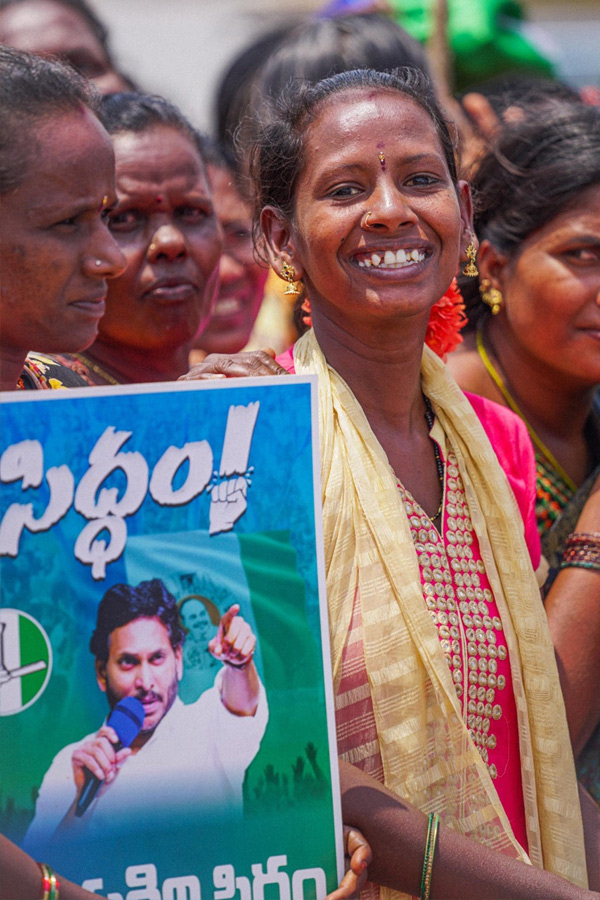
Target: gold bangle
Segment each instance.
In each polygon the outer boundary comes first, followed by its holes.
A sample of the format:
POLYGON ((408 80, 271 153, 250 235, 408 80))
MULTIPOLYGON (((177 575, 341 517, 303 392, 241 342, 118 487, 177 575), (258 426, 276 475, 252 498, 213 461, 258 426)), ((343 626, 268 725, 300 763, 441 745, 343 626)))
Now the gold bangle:
POLYGON ((42 889, 43 891, 42 900, 59 900, 60 883, 52 869, 46 863, 40 863, 39 866, 42 873, 42 889))
POLYGON ((423 866, 421 883, 420 900, 430 900, 431 885, 434 857, 438 833, 439 823, 439 814, 435 813, 430 813, 428 819, 428 825, 423 866))

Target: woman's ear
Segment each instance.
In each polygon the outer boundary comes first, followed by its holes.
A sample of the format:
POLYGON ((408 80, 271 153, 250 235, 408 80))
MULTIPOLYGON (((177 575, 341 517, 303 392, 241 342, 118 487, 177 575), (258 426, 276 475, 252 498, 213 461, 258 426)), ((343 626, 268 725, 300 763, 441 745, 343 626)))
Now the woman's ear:
POLYGON ((501 253, 491 244, 489 240, 485 239, 481 242, 478 254, 477 263, 480 275, 479 274, 480 285, 485 278, 489 282, 489 286, 502 292, 504 288, 504 280, 505 270, 507 263, 507 257, 501 253))
POLYGON ((278 210, 271 206, 267 206, 261 211, 260 222, 270 265, 280 277, 285 278, 283 274, 283 264, 286 263, 294 268, 294 280, 301 280, 303 273, 303 269, 296 256, 294 239, 289 222, 278 210))

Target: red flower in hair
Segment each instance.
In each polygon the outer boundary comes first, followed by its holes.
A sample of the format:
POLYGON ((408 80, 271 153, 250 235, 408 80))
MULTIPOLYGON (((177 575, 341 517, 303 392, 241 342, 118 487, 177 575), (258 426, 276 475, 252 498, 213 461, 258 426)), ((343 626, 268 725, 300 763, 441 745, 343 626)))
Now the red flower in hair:
POLYGON ((310 301, 307 297, 302 303, 300 307, 302 311, 302 320, 307 329, 311 329, 312 325, 311 305, 310 301))
POLYGON ((460 332, 467 322, 463 298, 454 279, 446 292, 432 307, 425 338, 425 343, 445 362, 448 355, 462 342, 463 338, 460 332))
MULTIPOLYGON (((463 297, 454 279, 446 292, 435 304, 432 308, 425 338, 425 343, 445 362, 448 355, 464 340, 460 332, 467 322, 463 297)), ((307 297, 301 305, 303 323, 308 328, 312 327, 311 307, 310 301, 307 297)))

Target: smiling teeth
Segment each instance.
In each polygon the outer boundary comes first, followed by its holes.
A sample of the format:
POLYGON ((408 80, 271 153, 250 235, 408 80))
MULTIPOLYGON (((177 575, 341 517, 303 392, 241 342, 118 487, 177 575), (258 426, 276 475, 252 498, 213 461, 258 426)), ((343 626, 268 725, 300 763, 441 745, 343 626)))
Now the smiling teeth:
POLYGON ((396 268, 405 266, 415 262, 422 262, 425 258, 425 252, 417 249, 406 251, 403 248, 396 251, 387 250, 382 254, 375 252, 370 256, 358 261, 358 266, 367 268, 371 267, 390 268, 396 268))

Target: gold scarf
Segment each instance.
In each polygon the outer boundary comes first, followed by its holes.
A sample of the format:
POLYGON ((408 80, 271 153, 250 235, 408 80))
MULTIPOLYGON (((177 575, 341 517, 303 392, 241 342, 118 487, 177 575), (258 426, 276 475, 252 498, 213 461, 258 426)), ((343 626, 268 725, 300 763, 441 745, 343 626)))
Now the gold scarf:
MULTIPOLYGON (((317 373, 319 384, 319 414, 326 574, 334 682, 336 689, 356 591, 360 598, 365 661, 375 715, 386 786, 427 813, 439 811, 442 823, 499 851, 527 861, 527 857, 514 836, 486 766, 469 735, 435 626, 424 604, 417 558, 392 469, 358 402, 342 378, 328 366, 312 329, 297 342, 293 355, 297 374, 317 373)), ((471 406, 436 355, 425 346, 421 366, 422 386, 456 455, 483 561, 501 616, 509 653, 518 717, 522 775, 530 861, 581 886, 587 886, 583 831, 571 748, 553 649, 541 600, 523 535, 516 501, 484 431, 471 406)), ((385 889, 382 898, 405 896, 385 889)))

